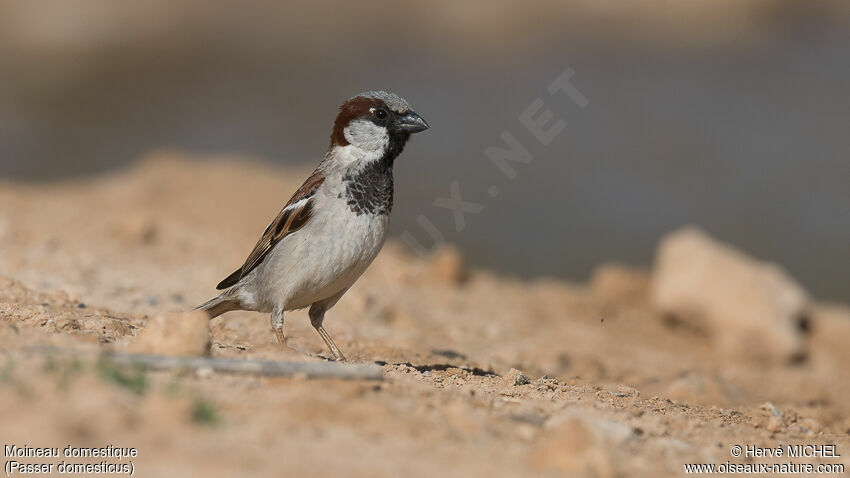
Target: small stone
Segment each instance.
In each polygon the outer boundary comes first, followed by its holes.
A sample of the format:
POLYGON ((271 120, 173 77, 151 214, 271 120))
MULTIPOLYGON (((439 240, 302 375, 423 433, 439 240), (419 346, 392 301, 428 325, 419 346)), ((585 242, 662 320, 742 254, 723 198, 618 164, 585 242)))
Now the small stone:
POLYGON ((798 421, 798 425, 804 432, 814 434, 820 433, 822 430, 822 426, 816 420, 809 418, 803 418, 798 421))
POLYGON ((149 245, 156 242, 159 232, 156 222, 151 218, 136 216, 128 216, 116 225, 116 236, 121 239, 134 244, 149 245))
POLYGON ((530 379, 520 371, 512 367, 505 376, 505 381, 510 385, 518 386, 525 385, 530 383, 530 379))
POLYGON ((772 415, 768 420, 767 427, 766 425, 766 430, 772 433, 776 433, 785 429, 785 425, 783 420, 781 416, 772 415))
POLYGON ((190 356, 204 355, 208 353, 210 344, 209 319, 205 313, 198 311, 194 312, 163 314, 152 317, 138 335, 133 343, 129 345, 128 350, 135 353, 156 354, 190 356))
POLYGON ((449 284, 459 284, 465 282, 468 278, 468 274, 464 264, 462 255, 456 247, 446 246, 436 253, 429 266, 429 275, 434 281, 449 284))
POLYGON ((640 393, 637 389, 627 386, 621 385, 616 388, 617 395, 621 397, 628 396, 633 396, 636 398, 640 398, 640 393))
POLYGON ((782 412, 775 407, 771 402, 764 402, 760 407, 762 410, 767 411, 770 415, 775 416, 782 416, 782 412))

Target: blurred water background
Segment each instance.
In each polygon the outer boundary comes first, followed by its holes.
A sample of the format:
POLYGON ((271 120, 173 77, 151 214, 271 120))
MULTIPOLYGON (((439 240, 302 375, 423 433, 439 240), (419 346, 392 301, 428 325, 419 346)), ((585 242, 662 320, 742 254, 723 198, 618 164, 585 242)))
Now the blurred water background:
MULTIPOLYGON (((200 153, 242 153, 306 168, 317 163, 325 150, 336 107, 348 97, 363 90, 388 89, 406 97, 433 128, 415 137, 396 166, 395 235, 407 229, 426 241, 414 218, 424 213, 450 241, 459 244, 472 264, 526 277, 544 275, 582 279, 601 261, 649 265, 659 236, 684 224, 695 224, 759 257, 779 262, 820 298, 849 300, 850 292, 850 2, 775 0, 643 0, 510 2, 506 0, 410 3, 382 1, 312 3, 165 1, 0 1, 0 179, 43 181, 83 176, 125 167, 144 154, 167 147, 200 153), (486 147, 499 145, 502 130, 512 132, 536 157, 510 181, 482 154, 486 147), (540 145, 518 122, 519 113, 538 97, 568 126, 549 146, 540 145), (467 228, 457 233, 450 211, 432 206, 458 180, 464 199, 485 205, 482 213, 466 215, 467 228), (580 109, 564 95, 549 96, 546 86, 567 67, 576 71, 572 82, 591 102, 580 109), (500 189, 496 198, 487 193, 493 184, 500 189)), ((280 191, 282 205, 291 191, 280 191)))

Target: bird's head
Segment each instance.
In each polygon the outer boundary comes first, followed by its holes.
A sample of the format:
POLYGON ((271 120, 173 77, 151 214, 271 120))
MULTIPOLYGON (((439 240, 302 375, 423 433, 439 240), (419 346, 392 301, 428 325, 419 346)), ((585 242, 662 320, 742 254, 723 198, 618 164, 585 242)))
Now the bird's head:
POLYGON ((332 152, 335 148, 349 148, 354 155, 365 160, 375 159, 394 160, 401 152, 411 134, 423 131, 429 128, 428 123, 411 109, 404 99, 392 93, 381 91, 370 91, 352 97, 341 106, 332 131, 330 148, 332 152))

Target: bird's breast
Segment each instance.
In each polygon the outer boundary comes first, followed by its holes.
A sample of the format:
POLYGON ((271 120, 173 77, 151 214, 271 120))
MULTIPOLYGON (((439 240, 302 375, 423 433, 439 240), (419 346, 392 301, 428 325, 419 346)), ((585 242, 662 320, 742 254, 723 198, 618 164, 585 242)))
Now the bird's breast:
POLYGON ((351 286, 368 267, 380 251, 385 241, 389 223, 389 215, 355 214, 341 198, 325 196, 317 199, 314 215, 305 227, 284 239, 275 250, 269 268, 279 279, 279 296, 287 298, 287 308, 299 308, 331 296, 351 286))
POLYGON ((358 213, 352 210, 348 200, 344 197, 327 197, 316 206, 321 211, 313 218, 325 244, 326 250, 333 251, 332 256, 341 264, 352 264, 367 260, 371 262, 382 246, 385 240, 389 224, 389 213, 384 214, 358 213))

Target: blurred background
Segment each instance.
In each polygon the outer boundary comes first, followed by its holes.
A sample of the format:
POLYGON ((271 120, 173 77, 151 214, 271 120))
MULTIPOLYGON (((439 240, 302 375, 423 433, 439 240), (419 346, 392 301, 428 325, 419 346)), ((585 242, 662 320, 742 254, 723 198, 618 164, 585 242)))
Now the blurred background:
MULTIPOLYGON (((820 299, 850 300, 850 65, 850 3, 845 1, 741 0, 588 0, 521 2, 501 0, 405 4, 383 1, 288 4, 281 2, 205 2, 194 0, 148 0, 141 2, 43 0, 39 2, 0 1, 0 179, 46 181, 92 175, 126 167, 142 155, 165 148, 201 153, 238 153, 306 169, 318 163, 324 152, 337 106, 348 97, 365 90, 384 89, 402 94, 433 127, 413 140, 396 165, 395 235, 407 230, 425 239, 414 219, 422 213, 437 225, 448 241, 459 244, 471 264, 526 277, 544 275, 583 280, 597 263, 612 261, 649 266, 659 236, 685 224, 698 224, 716 237, 786 267, 820 299), (501 145, 500 132, 511 131, 536 157, 509 181, 483 155, 485 147, 501 145), (517 121, 520 113, 538 96, 567 127, 549 146, 540 145, 517 121), (464 199, 485 205, 481 214, 467 215, 467 229, 456 233, 450 211, 432 206, 458 180, 464 199), (573 83, 591 102, 580 109, 564 95, 550 96, 545 89, 566 68, 574 69, 573 83), (487 195, 491 184, 500 188, 497 198, 487 195)), ((281 190, 281 205, 292 191, 281 190)))

